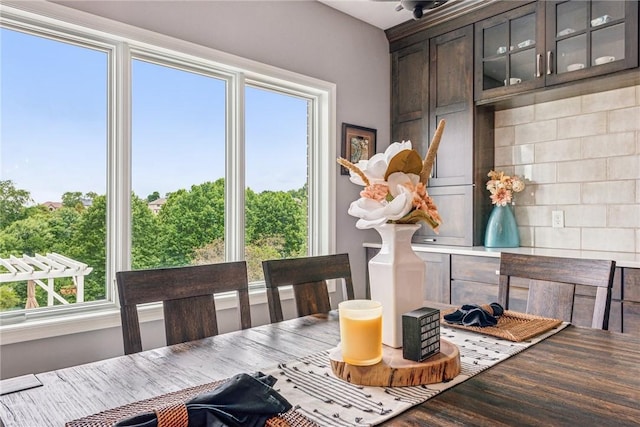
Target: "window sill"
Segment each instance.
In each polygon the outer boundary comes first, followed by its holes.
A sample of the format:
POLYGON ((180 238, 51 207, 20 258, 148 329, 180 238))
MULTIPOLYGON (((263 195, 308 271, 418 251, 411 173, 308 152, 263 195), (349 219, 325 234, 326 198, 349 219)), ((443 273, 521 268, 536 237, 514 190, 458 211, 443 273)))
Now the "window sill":
MULTIPOLYGON (((19 323, 0 326, 0 346, 5 345, 54 337, 117 327, 121 327, 120 311, 115 305, 111 304, 95 310, 72 313, 29 320, 19 323)), ((146 305, 139 308, 139 318, 142 323, 155 321, 163 319, 162 307, 160 303, 146 305)), ((216 296, 216 307, 218 311, 237 308, 237 297, 233 295, 216 296)), ((252 306, 266 304, 266 293, 264 289, 250 290, 250 302, 252 306)), ((291 288, 286 288, 281 291, 281 299, 293 299, 293 293, 291 288)))

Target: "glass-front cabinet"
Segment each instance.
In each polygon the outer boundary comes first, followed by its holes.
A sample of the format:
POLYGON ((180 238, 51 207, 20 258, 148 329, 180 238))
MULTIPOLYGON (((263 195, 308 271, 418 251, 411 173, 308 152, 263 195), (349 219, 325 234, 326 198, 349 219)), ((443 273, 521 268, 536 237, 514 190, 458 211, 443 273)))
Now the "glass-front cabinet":
POLYGON ((541 67, 538 50, 544 45, 544 35, 538 24, 538 16, 542 7, 542 3, 532 3, 527 5, 488 19, 476 24, 476 65, 475 98, 494 97, 508 94, 517 91, 539 87, 544 85, 544 80, 539 78, 541 74, 541 67))
POLYGON ((547 1, 547 25, 546 34, 547 48, 546 68, 546 85, 603 74, 638 66, 638 1, 585 1, 573 0, 571 1, 547 1))
POLYGON ((638 1, 607 0, 597 1, 570 0, 566 1, 537 1, 480 22, 476 24, 476 63, 475 100, 497 98, 514 93, 609 73, 638 66, 638 1))

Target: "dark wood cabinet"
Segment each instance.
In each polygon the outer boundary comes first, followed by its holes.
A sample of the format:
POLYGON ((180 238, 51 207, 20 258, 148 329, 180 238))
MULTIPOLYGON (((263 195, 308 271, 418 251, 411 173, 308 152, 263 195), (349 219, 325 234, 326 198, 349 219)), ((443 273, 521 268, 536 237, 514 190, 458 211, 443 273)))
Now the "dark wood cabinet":
POLYGON ((558 1, 534 2, 484 20, 475 24, 476 43, 475 48, 476 65, 475 100, 497 99, 510 95, 638 67, 638 2, 617 0, 605 1, 558 1))
POLYGON ((500 259, 492 257, 471 256, 465 255, 451 255, 451 304, 458 306, 464 304, 486 304, 497 301, 498 293, 498 283, 499 277, 497 273, 499 269, 500 259))
POLYGON ((414 234, 412 242, 419 243, 446 245, 473 246, 472 237, 474 233, 473 220, 474 209, 473 204, 474 197, 473 192, 475 188, 471 185, 455 186, 433 187, 428 188, 428 192, 437 206, 440 214, 443 219, 443 223, 440 227, 439 233, 435 233, 431 228, 423 225, 419 231, 414 234))
POLYGON ((493 163, 493 115, 491 111, 475 109, 473 100, 473 25, 467 26, 430 38, 428 50, 429 54, 428 73, 429 86, 428 95, 428 130, 415 146, 423 154, 427 152, 430 139, 441 119, 447 122, 428 184, 428 192, 437 205, 443 221, 438 234, 424 225, 414 236, 414 242, 469 246, 481 244, 489 207, 482 195, 483 179, 493 163))
MULTIPOLYGON (((428 185, 430 187, 473 184, 473 137, 474 115, 473 92, 473 30, 471 25, 459 29, 430 39, 429 114, 429 135, 433 135, 440 120, 445 120, 446 124, 428 185)), ((425 153, 431 140, 424 138, 422 150, 425 153)))
POLYGON ((638 66, 638 1, 608 0, 610 1, 546 1, 546 22, 545 85, 552 85, 615 72, 638 66))
POLYGON ((622 268, 622 293, 621 297, 622 323, 622 333, 629 333, 640 336, 640 269, 628 268, 622 268))
POLYGON ((475 99, 495 98, 544 86, 542 54, 537 51, 544 50, 544 19, 539 19, 544 13, 544 6, 542 2, 529 4, 487 19, 475 24, 475 52, 476 64, 475 87, 475 99))
POLYGON ((416 252, 425 263, 424 299, 430 301, 434 301, 444 303, 449 303, 450 299, 450 286, 451 282, 450 269, 451 263, 449 254, 429 252, 416 252))
POLYGON ((428 132, 428 59, 428 42, 421 42, 392 53, 392 127, 391 132, 393 142, 399 142, 405 140, 411 140, 415 147, 420 147, 423 140, 428 132))

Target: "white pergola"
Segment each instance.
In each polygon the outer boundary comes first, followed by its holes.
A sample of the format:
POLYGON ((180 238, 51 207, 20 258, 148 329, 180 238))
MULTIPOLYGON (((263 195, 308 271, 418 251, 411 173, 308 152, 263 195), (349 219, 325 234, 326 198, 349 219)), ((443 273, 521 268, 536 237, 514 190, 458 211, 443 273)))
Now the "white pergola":
POLYGON ((75 286, 76 302, 84 302, 84 277, 92 272, 93 268, 88 265, 56 253, 48 253, 44 256, 39 254, 32 256, 24 255, 19 258, 12 255, 8 258, 0 258, 0 271, 0 284, 19 281, 27 281, 27 299, 25 309, 39 307, 35 297, 35 285, 39 286, 47 292, 47 305, 52 306, 56 300, 63 304, 70 304, 63 297, 55 291, 54 280, 58 278, 71 277, 75 286))

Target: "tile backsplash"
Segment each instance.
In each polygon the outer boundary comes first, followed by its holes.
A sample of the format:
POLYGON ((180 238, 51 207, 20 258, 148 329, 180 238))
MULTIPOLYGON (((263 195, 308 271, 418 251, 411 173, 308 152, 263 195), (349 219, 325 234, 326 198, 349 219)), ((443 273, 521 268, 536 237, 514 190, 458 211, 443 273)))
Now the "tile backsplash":
POLYGON ((601 250, 640 253, 640 85, 495 112, 495 168, 525 178, 526 190, 515 195, 515 211, 521 237, 521 246, 560 249, 601 250), (552 211, 563 210, 564 228, 552 228, 552 211))

